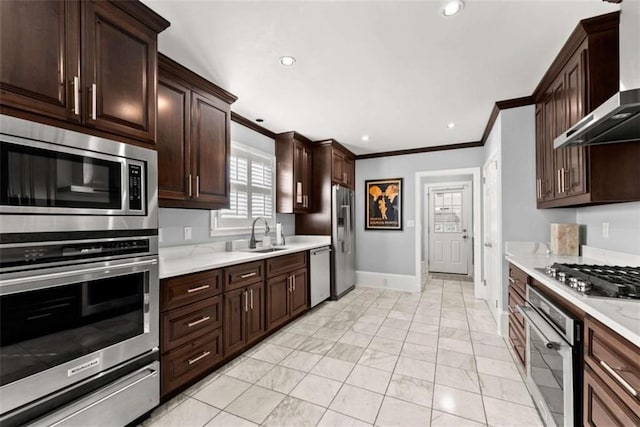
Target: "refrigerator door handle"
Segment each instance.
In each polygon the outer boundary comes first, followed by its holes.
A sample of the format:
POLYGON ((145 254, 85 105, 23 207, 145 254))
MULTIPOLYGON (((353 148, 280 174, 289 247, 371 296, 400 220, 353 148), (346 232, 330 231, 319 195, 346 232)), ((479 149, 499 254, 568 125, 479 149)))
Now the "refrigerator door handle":
POLYGON ((344 242, 343 245, 343 252, 349 253, 350 255, 351 251, 352 226, 351 221, 351 205, 342 205, 341 208, 345 210, 346 214, 346 222, 344 226, 346 231, 345 234, 345 240, 347 243, 347 247, 346 252, 344 249, 344 242))

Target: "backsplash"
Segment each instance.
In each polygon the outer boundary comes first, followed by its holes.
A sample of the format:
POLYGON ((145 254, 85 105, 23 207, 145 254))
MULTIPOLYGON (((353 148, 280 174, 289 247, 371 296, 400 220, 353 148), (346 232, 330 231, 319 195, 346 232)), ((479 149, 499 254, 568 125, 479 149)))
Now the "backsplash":
MULTIPOLYGON (((210 210, 160 208, 159 211, 159 227, 161 236, 160 247, 166 247, 184 245, 190 245, 202 243, 210 243, 249 238, 251 232, 232 236, 224 236, 210 237, 210 210), (184 227, 192 227, 192 240, 184 240, 184 227)), ((295 234, 295 215, 291 214, 276 214, 276 221, 281 223, 285 238, 295 234)), ((273 243, 275 241, 275 224, 273 222, 271 235, 273 243)))
POLYGON ((640 255, 640 202, 632 202, 579 208, 575 209, 577 214, 576 222, 586 227, 586 244, 592 247, 640 255), (603 237, 603 223, 608 223, 608 237, 603 237))

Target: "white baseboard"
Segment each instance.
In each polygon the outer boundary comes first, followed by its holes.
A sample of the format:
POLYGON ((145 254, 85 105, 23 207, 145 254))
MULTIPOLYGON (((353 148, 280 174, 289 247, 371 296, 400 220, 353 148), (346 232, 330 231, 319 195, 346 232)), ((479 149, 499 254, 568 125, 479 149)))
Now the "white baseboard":
POLYGON ((360 286, 376 288, 389 289, 411 292, 420 292, 421 288, 420 280, 416 279, 416 277, 412 275, 404 275, 380 273, 376 272, 356 271, 356 284, 360 286))

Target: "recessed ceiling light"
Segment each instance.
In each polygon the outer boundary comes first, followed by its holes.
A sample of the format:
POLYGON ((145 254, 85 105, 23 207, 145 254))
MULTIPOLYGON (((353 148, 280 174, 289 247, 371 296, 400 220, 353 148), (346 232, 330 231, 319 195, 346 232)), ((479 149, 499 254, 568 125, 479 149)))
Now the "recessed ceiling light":
POLYGON ((259 123, 265 122, 264 121, 264 119, 260 118, 256 118, 255 121, 259 123))
POLYGON ((370 139, 368 135, 363 135, 361 139, 362 139, 362 141, 366 142, 370 140, 368 139, 370 139))
POLYGON ((453 122, 451 122, 447 124, 447 128, 452 129, 455 127, 455 123, 453 122))
POLYGON ((447 16, 452 16, 460 12, 464 7, 464 2, 461 0, 453 0, 446 3, 441 10, 443 15, 449 17, 447 16))
POLYGON ((296 59, 294 57, 290 56, 283 56, 281 57, 280 58, 280 63, 284 66, 293 66, 296 61, 296 59))

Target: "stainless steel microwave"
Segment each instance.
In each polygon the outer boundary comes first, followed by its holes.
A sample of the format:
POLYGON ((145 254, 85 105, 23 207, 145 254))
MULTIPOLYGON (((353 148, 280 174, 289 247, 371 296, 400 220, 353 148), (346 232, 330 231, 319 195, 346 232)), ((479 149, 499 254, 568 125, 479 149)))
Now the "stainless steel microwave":
POLYGON ((2 115, 0 121, 0 233, 26 233, 56 231, 76 231, 157 229, 157 153, 151 150, 106 139, 2 115))

